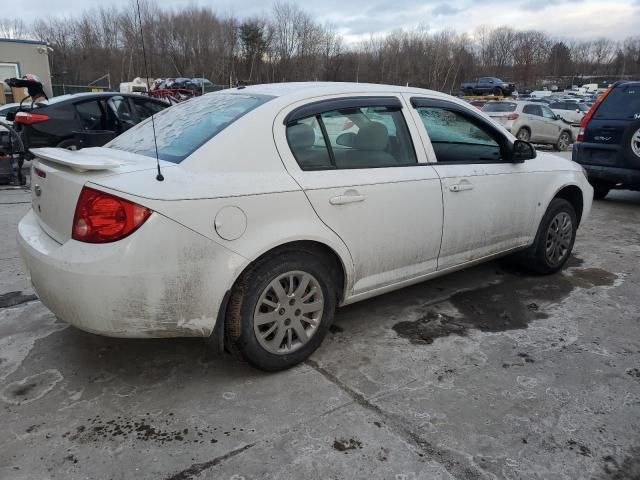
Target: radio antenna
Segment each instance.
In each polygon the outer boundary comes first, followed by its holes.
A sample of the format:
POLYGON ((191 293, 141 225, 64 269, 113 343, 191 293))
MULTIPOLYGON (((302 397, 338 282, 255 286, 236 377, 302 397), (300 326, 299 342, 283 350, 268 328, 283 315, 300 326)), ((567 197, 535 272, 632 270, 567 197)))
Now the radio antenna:
MULTIPOLYGON (((142 21, 141 17, 140 0, 136 0, 138 17, 140 30, 142 50, 143 50, 143 57, 145 70, 147 89, 147 94, 150 89, 149 81, 150 79, 148 70, 148 66, 145 47, 144 42, 144 38, 142 21)), ((157 164, 157 170, 156 181, 163 181, 164 178, 161 172, 156 134, 155 123, 154 119, 154 115, 152 112, 151 119, 156 158, 157 164)))

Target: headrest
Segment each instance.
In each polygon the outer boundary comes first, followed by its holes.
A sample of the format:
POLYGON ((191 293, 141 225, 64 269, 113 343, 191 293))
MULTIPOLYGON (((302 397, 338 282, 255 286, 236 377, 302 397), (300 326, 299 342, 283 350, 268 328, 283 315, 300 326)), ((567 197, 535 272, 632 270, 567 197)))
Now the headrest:
POLYGON ((307 149, 312 147, 315 143, 315 133, 313 128, 308 125, 299 123, 287 128, 287 138, 292 149, 307 149))
POLYGON ((361 127, 356 136, 354 142, 354 148, 362 150, 370 150, 381 151, 386 149, 389 141, 387 129, 385 125, 379 122, 372 121, 361 127))

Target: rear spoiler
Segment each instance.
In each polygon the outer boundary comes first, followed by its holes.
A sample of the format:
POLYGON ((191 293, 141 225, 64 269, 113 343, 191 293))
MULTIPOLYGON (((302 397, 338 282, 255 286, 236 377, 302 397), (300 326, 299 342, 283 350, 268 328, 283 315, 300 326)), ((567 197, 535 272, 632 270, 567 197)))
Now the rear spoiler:
POLYGON ((109 156, 105 155, 104 148, 88 148, 76 151, 60 148, 45 147, 47 148, 35 148, 30 150, 36 157, 48 161, 60 164, 81 172, 88 171, 94 171, 115 169, 122 164, 109 156))

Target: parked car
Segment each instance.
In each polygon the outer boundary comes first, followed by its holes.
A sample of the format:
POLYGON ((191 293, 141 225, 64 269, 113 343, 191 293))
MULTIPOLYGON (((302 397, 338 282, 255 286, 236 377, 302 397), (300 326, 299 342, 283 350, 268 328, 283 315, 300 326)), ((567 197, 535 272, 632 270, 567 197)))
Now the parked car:
POLYGON ((141 95, 109 92, 107 93, 84 93, 55 97, 45 103, 38 104, 31 111, 22 111, 15 114, 15 127, 21 136, 26 149, 45 147, 58 147, 70 149, 78 149, 82 134, 94 132, 93 145, 105 143, 153 114, 159 113, 170 105, 166 102, 141 95))
POLYGON ((586 113, 588 112, 589 108, 586 104, 568 100, 563 100, 549 103, 549 108, 567 122, 574 124, 579 124, 586 113))
POLYGON ((463 83, 460 88, 463 93, 467 95, 479 95, 490 94, 500 96, 510 96, 516 89, 515 84, 502 81, 503 80, 493 77, 480 77, 477 82, 467 83, 463 83))
POLYGON ((560 271, 571 253, 577 228, 590 212, 593 191, 579 165, 548 153, 536 152, 531 144, 518 140, 468 103, 441 93, 397 86, 313 82, 251 86, 212 93, 176 105, 156 115, 155 126, 145 121, 102 147, 73 151, 51 148, 34 149, 33 207, 19 223, 18 244, 40 300, 61 319, 89 332, 122 337, 214 336, 260 369, 284 369, 304 360, 319 346, 332 323, 336 305, 346 305, 513 252, 520 252, 522 263, 540 273, 560 271), (343 137, 327 138, 323 119, 338 116, 356 126, 343 137), (157 181, 157 168, 161 169, 165 180, 157 181))
POLYGON ((468 102, 468 103, 478 109, 480 109, 489 101, 485 100, 472 100, 468 102))
POLYGON ((564 121, 548 107, 542 103, 511 101, 502 101, 500 102, 489 102, 481 110, 497 121, 520 140, 540 144, 553 145, 558 151, 566 151, 574 139, 570 124, 564 121))
POLYGON ((602 199, 613 189, 640 190, 640 81, 625 81, 616 83, 600 98, 583 118, 579 135, 573 151, 573 160, 582 165, 588 172, 589 180, 594 187, 596 199, 602 199))

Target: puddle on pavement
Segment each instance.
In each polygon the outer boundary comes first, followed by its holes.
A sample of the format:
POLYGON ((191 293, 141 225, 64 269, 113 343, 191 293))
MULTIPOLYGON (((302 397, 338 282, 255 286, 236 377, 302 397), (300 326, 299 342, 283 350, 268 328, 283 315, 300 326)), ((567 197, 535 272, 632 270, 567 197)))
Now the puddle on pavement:
POLYGON ((473 328, 486 332, 497 332, 526 328, 532 320, 548 318, 542 306, 559 302, 565 298, 576 288, 588 288, 614 285, 617 275, 598 268, 578 268, 583 262, 578 258, 572 257, 566 271, 548 276, 537 276, 506 268, 501 268, 502 281, 479 289, 456 293, 448 301, 460 314, 455 317, 437 311, 437 307, 429 309, 424 316, 414 321, 402 321, 395 324, 392 329, 400 336, 408 339, 414 344, 431 344, 437 338, 454 334, 464 336, 473 328))
POLYGON ((0 397, 7 403, 18 405, 28 403, 41 398, 53 389, 57 383, 61 381, 63 377, 58 370, 50 369, 32 376, 27 377, 22 380, 13 382, 7 385, 0 393, 0 397))

